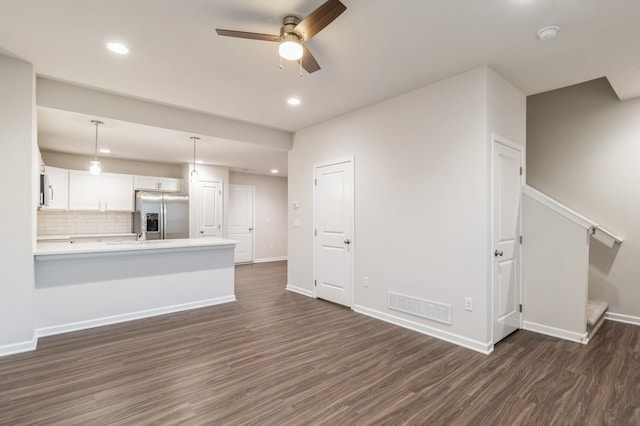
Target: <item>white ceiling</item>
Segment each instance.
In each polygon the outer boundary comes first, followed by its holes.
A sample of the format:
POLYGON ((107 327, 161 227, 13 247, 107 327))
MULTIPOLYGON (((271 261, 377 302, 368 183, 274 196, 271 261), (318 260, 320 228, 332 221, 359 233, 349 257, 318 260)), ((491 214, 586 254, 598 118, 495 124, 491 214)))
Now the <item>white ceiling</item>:
MULTIPOLYGON (((640 39, 640 2, 636 0, 342 0, 348 9, 307 44, 321 66, 321 71, 299 77, 297 64, 287 62, 281 71, 275 43, 216 36, 215 28, 277 34, 284 16, 292 14, 303 17, 322 4, 324 0, 135 0, 0 0, 0 48, 32 62, 39 75, 162 103, 290 131, 294 131, 479 66, 488 65, 527 95, 546 91, 604 76, 608 77, 621 100, 640 95, 640 55, 637 44, 640 39), (121 58, 104 49, 106 41, 121 41, 130 47, 130 54, 121 58), (539 28, 553 24, 562 27, 556 39, 541 41, 535 37, 539 28), (303 103, 295 109, 284 102, 295 94, 303 103)), ((163 135, 160 129, 141 128, 139 132, 130 129, 122 156, 172 162, 184 161, 183 146, 168 143, 176 134, 163 135), (150 152, 165 140, 156 158, 150 152)), ((49 149, 78 150, 87 137, 70 124, 79 117, 48 110, 39 116, 40 142, 49 149), (77 145, 60 146, 67 131, 76 133, 77 145)), ((230 160, 262 161, 266 154, 225 140, 219 147, 228 150, 230 160)), ((286 161, 286 153, 264 148, 282 161, 286 161)), ((205 162, 220 163, 213 158, 204 158, 205 162)), ((101 134, 108 138, 108 127, 101 134)), ((265 163, 256 168, 271 168, 265 163)))

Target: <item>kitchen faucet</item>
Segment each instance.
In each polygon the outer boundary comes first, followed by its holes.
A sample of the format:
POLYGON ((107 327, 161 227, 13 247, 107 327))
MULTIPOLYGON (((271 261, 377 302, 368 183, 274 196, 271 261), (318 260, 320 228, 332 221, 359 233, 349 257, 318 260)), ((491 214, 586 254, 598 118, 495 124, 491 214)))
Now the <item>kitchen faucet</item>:
POLYGON ((141 218, 141 228, 140 226, 141 231, 139 235, 138 236, 138 240, 142 242, 146 241, 147 221, 147 215, 142 213, 141 218))

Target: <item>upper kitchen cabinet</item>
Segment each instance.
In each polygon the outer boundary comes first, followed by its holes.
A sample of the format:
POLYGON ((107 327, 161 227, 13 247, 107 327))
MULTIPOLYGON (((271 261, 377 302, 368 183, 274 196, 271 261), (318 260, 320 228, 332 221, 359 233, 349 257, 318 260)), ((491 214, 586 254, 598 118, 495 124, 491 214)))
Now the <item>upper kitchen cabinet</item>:
POLYGON ((139 190, 175 191, 178 192, 182 190, 182 179, 167 178, 163 177, 139 176, 134 176, 134 189, 139 190))
POLYGON ((71 170, 69 173, 69 210, 98 211, 134 211, 134 203, 133 176, 127 175, 105 173, 100 175, 93 175, 88 172, 71 170))
POLYGON ((52 210, 68 210, 68 202, 69 170, 46 166, 45 168, 45 172, 49 180, 49 203, 47 209, 52 210))
POLYGON ((105 205, 104 210, 109 211, 134 211, 135 195, 133 189, 133 176, 118 174, 104 174, 103 182, 104 186, 104 199, 105 205))
POLYGON ((71 170, 69 173, 69 210, 98 211, 102 211, 102 175, 93 175, 88 172, 71 170))

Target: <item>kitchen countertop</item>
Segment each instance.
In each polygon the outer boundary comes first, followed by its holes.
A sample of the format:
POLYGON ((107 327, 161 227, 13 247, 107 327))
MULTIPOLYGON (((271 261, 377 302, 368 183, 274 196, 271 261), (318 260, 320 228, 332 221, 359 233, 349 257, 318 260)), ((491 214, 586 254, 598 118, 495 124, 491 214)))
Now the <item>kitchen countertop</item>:
POLYGON ((118 233, 116 234, 87 234, 65 235, 41 235, 37 236, 37 241, 62 240, 81 239, 85 238, 89 239, 98 238, 108 238, 129 237, 133 237, 137 235, 133 233, 118 233))
POLYGON ((144 242, 138 241, 119 241, 99 242, 83 243, 61 242, 51 242, 37 243, 34 255, 39 256, 70 254, 94 253, 150 250, 187 248, 217 246, 235 245, 238 241, 226 239, 210 237, 212 238, 196 238, 182 239, 160 240, 148 240, 144 242))

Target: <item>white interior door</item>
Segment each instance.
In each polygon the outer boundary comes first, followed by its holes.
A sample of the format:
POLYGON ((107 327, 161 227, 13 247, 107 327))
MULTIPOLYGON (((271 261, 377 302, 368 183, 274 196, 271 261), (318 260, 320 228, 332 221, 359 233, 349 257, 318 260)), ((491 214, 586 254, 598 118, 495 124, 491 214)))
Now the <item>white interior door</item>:
POLYGON ((199 181, 199 197, 200 205, 198 217, 198 227, 197 237, 222 237, 222 182, 214 181, 199 181))
POLYGON ((315 296, 324 299, 347 306, 351 306, 353 286, 353 240, 354 189, 353 159, 315 166, 314 177, 315 190, 314 195, 314 231, 315 235, 314 248, 314 280, 315 296))
POLYGON ((253 246, 254 236, 254 187, 245 185, 236 185, 230 184, 229 188, 227 238, 237 241, 234 254, 235 263, 240 263, 253 262, 254 258, 253 246))
POLYGON ((493 344, 497 343, 509 334, 521 327, 520 300, 520 203, 522 191, 522 153, 520 148, 493 140, 493 186, 492 190, 493 202, 493 244, 492 248, 493 266, 493 344))

